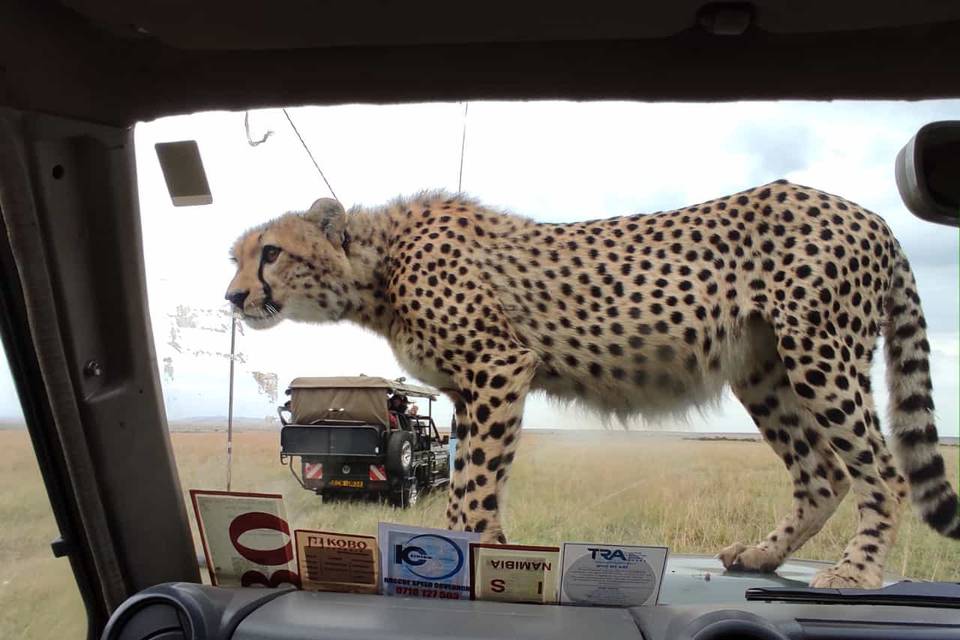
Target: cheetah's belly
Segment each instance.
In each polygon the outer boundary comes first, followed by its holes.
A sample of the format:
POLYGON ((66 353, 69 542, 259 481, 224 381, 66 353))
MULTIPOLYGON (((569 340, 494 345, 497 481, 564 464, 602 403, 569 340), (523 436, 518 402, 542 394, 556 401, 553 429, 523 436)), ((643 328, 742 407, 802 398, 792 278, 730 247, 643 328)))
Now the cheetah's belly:
POLYGON ((431 366, 421 358, 411 353, 409 349, 397 345, 394 341, 390 341, 390 345, 396 359, 402 368, 419 381, 438 389, 454 389, 459 388, 452 377, 440 371, 435 367, 431 366))

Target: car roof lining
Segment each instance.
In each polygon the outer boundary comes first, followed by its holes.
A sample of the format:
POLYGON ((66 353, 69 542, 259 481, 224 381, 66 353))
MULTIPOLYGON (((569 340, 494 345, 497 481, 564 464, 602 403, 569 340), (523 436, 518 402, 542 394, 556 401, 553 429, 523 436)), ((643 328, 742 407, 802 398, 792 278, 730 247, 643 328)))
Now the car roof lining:
POLYGON ((390 2, 315 3, 304 0, 278 0, 272 3, 217 0, 121 3, 104 0, 38 0, 0 7, 0 105, 123 126, 171 114, 280 105, 408 102, 441 100, 612 99, 655 101, 723 101, 747 99, 912 99, 960 97, 960 5, 929 0, 907 4, 895 0, 789 3, 758 0, 747 7, 754 20, 741 36, 715 36, 700 26, 704 2, 630 3, 606 0, 584 12, 580 2, 465 4, 454 12, 432 0, 416 7, 390 2))
MULTIPOLYGON (((446 44, 652 39, 673 36, 696 25, 706 3, 702 0, 678 0, 656 3, 630 3, 619 0, 593 0, 588 13, 581 2, 550 0, 493 0, 459 3, 455 12, 443 0, 425 0, 415 3, 378 0, 353 0, 349 2, 317 2, 313 0, 275 0, 269 3, 229 0, 144 0, 134 3, 121 3, 110 0, 66 0, 61 4, 119 37, 153 39, 169 47, 184 50, 268 50, 366 46, 414 46, 446 44)), ((924 25, 960 19, 960 5, 933 0, 920 0, 910 3, 863 0, 808 0, 801 4, 770 0, 717 4, 726 11, 748 10, 757 29, 773 34, 799 34, 856 31, 924 25)))

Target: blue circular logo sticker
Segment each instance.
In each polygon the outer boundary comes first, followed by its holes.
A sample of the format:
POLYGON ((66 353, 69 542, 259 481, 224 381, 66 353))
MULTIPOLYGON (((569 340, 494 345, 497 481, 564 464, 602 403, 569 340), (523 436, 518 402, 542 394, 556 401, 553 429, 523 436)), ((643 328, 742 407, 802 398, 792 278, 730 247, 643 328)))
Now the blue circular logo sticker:
POLYGON ((411 537, 405 544, 397 544, 395 548, 395 561, 401 565, 412 574, 426 580, 441 580, 449 578, 457 574, 463 566, 464 560, 464 554, 457 544, 448 538, 442 536, 429 534, 424 534, 411 537))

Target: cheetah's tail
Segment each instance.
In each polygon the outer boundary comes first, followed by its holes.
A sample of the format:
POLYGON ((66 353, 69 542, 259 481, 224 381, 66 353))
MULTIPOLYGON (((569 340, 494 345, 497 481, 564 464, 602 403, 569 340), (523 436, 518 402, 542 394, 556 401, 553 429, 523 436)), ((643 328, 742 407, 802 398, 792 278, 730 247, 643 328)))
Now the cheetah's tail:
POLYGON ((926 335, 926 326, 914 277, 907 260, 899 246, 895 244, 893 279, 886 303, 885 344, 888 386, 890 393, 890 414, 893 452, 900 470, 909 481, 911 501, 920 517, 931 527, 947 537, 960 539, 960 507, 956 493, 945 476, 944 461, 937 448, 938 436, 934 420, 929 358, 930 347, 926 335))

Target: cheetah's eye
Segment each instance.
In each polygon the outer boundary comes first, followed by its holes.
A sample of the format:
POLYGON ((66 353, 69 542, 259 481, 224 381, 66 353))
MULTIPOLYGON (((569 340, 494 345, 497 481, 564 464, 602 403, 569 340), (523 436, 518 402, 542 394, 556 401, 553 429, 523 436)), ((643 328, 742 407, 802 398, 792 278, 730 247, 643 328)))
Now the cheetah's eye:
POLYGON ((279 247, 272 245, 264 245, 262 252, 262 259, 264 263, 272 263, 276 261, 280 254, 281 250, 279 247))

